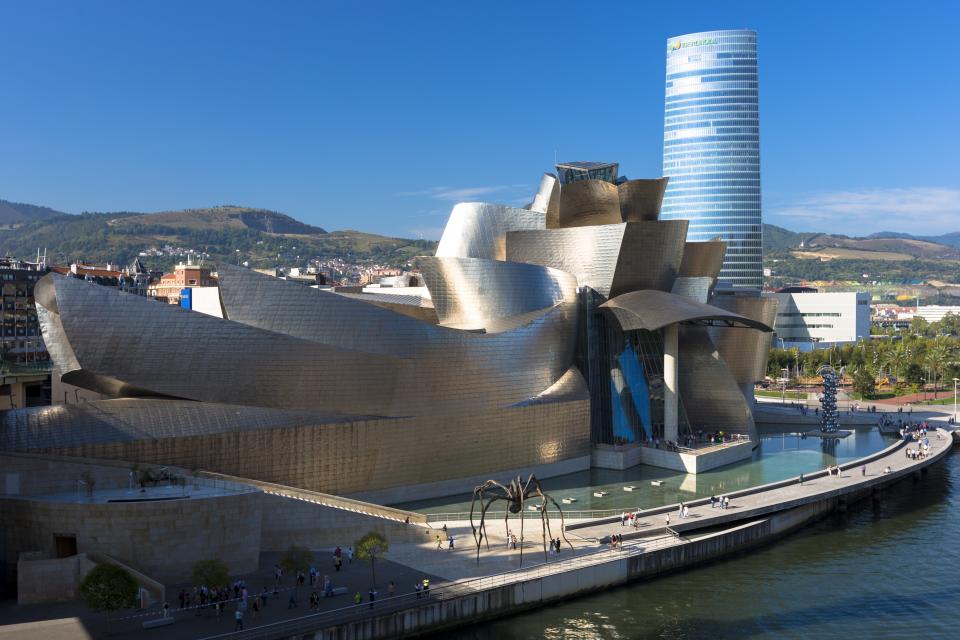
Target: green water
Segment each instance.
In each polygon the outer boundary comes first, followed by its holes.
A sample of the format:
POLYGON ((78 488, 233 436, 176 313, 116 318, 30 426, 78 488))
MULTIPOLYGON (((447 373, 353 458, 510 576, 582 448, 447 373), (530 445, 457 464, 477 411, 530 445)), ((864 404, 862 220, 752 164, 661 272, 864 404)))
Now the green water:
MULTIPOLYGON (((861 501, 845 514, 836 514, 773 544, 687 571, 598 593, 491 623, 469 627, 444 636, 460 640, 581 639, 630 638, 684 640, 702 639, 781 638, 809 639, 960 638, 957 610, 960 600, 960 456, 952 454, 917 481, 905 481, 888 489, 881 502, 861 501)), ((859 455, 860 446, 883 445, 883 440, 868 435, 861 443, 838 444, 835 454, 822 453, 807 440, 792 443, 788 437, 777 450, 775 439, 767 439, 755 463, 787 470, 847 456, 859 455)), ((717 473, 730 482, 729 469, 717 473)), ((772 478, 759 471, 753 471, 765 480, 772 478)))

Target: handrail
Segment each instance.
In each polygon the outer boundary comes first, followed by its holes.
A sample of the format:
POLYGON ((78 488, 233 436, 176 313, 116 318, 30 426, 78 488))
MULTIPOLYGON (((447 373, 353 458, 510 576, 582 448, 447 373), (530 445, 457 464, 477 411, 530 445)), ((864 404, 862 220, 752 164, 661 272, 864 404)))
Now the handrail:
POLYGON ((313 503, 332 508, 355 512, 408 524, 427 524, 428 518, 423 514, 416 512, 404 510, 310 490, 286 486, 281 484, 206 471, 200 471, 198 475, 213 478, 220 478, 257 488, 266 493, 313 503))

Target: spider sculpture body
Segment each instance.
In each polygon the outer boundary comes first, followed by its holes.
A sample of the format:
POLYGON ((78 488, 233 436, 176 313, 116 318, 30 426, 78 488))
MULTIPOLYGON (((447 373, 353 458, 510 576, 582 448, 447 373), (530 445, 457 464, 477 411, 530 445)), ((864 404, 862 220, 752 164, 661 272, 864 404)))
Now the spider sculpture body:
POLYGON ((499 501, 507 502, 504 518, 505 533, 508 529, 509 514, 520 514, 520 565, 522 566, 523 557, 524 501, 538 496, 541 502, 537 506, 540 516, 543 532, 543 547, 546 561, 547 557, 546 541, 548 534, 553 541, 549 515, 547 514, 548 503, 552 503, 560 513, 561 525, 561 535, 573 551, 573 547, 565 535, 564 518, 560 505, 552 498, 543 492, 540 482, 534 475, 530 475, 525 483, 519 475, 506 486, 491 479, 474 488, 470 514, 470 521, 477 548, 477 559, 478 565, 481 547, 485 539, 488 552, 489 550, 489 537, 486 532, 485 517, 492 504, 499 501), (479 503, 480 521, 478 526, 474 525, 474 512, 479 503))

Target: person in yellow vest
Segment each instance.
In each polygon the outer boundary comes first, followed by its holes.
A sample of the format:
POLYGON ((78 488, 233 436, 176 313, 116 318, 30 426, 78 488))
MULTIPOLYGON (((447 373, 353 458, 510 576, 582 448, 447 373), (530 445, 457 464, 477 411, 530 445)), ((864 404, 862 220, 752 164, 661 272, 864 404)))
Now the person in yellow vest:
POLYGON ((428 578, 424 578, 422 582, 423 586, 423 591, 424 595, 429 596, 429 594, 430 582, 428 578))

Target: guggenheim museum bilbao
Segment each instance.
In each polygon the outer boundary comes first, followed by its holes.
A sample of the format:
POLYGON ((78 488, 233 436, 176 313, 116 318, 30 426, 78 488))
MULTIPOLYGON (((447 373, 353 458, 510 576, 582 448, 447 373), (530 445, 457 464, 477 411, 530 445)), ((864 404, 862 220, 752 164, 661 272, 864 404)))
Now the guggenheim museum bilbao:
POLYGON ((592 450, 688 442, 696 433, 722 431, 756 442, 750 399, 753 382, 763 377, 776 301, 716 285, 726 248, 722 241, 687 242, 688 221, 659 219, 667 178, 631 181, 619 176, 616 163, 569 163, 544 176, 533 200, 525 209, 479 202, 455 205, 434 256, 417 259, 430 301, 401 296, 343 294, 320 290, 225 264, 218 269, 222 319, 53 273, 38 282, 35 296, 43 333, 60 381, 102 394, 103 400, 6 412, 0 442, 2 450, 175 465, 336 494, 387 501, 469 492, 476 480, 530 471, 543 478, 589 468, 592 450))

